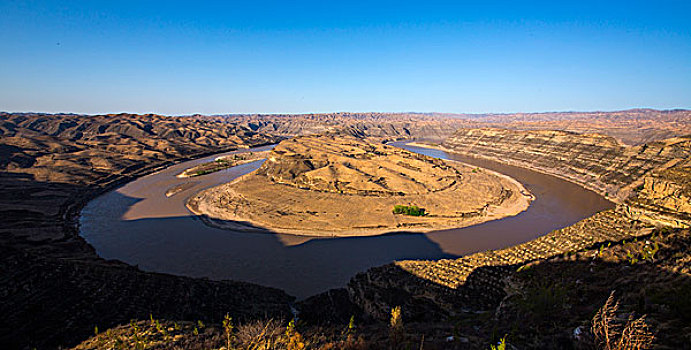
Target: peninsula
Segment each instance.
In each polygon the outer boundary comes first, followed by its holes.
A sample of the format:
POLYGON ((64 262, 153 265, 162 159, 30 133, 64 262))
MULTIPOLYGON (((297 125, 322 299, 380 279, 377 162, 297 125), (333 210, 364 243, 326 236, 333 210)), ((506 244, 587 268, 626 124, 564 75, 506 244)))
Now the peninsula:
POLYGON ((425 231, 466 226, 517 214, 529 207, 532 196, 521 184, 511 178, 488 170, 417 154, 398 148, 347 136, 318 135, 300 137, 286 140, 277 145, 267 157, 267 161, 256 171, 231 182, 204 191, 191 198, 187 204, 191 211, 203 217, 208 224, 228 229, 254 230, 313 236, 365 236, 397 231, 425 231))

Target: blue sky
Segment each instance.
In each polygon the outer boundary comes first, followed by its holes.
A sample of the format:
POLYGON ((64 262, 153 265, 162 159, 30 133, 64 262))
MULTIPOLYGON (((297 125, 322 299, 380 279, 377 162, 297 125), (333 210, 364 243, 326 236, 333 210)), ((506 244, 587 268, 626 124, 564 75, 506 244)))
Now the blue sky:
POLYGON ((616 110, 634 107, 690 108, 691 100, 691 1, 598 1, 494 2, 490 1, 408 2, 347 1, 281 2, 251 1, 25 1, 1 0, 0 5, 0 110, 93 113, 128 112, 175 114, 332 112, 336 111, 503 112, 616 110))

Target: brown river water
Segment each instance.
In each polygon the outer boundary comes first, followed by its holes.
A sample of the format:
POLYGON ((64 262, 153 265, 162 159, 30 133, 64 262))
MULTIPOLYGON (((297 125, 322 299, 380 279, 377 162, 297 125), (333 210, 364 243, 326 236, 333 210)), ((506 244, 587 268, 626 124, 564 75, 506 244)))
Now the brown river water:
MULTIPOLYGON (((209 227, 185 208, 186 200, 200 190, 230 181, 258 168, 262 161, 242 165, 204 176, 182 179, 175 177, 183 170, 221 155, 181 163, 133 181, 88 203, 81 213, 81 234, 104 259, 117 259, 149 271, 220 280, 229 279, 250 282, 282 289, 301 299, 333 288, 345 286, 351 277, 371 267, 385 264, 395 260, 452 258, 489 249, 499 249, 527 241, 576 222, 597 212, 613 207, 612 203, 593 192, 556 177, 491 161, 471 158, 436 150, 395 143, 398 147, 439 158, 461 161, 508 175, 521 182, 536 198, 528 209, 518 215, 469 227, 423 233, 394 233, 371 237, 335 238, 313 238, 275 234, 236 232, 209 227), (166 191, 177 186, 184 189, 170 197, 165 196, 166 191)), ((271 145, 251 150, 268 150, 271 145)))

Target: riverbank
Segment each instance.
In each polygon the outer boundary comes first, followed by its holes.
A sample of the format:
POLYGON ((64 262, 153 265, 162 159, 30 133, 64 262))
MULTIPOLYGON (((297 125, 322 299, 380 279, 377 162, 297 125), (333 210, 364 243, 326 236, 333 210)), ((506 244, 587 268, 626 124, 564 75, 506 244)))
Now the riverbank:
POLYGON ((267 151, 255 152, 248 151, 243 153, 236 153, 229 155, 217 157, 211 161, 202 163, 184 170, 184 171, 177 175, 178 178, 187 178, 206 175, 219 171, 233 167, 264 159, 269 152, 267 151))

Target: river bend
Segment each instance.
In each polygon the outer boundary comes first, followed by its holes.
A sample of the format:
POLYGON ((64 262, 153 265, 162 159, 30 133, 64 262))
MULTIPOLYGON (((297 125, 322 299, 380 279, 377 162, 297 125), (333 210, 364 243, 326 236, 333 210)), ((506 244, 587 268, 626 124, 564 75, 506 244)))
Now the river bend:
MULTIPOLYGON (((521 182, 536 198, 528 209, 518 215, 469 227, 423 233, 395 233, 372 237, 332 238, 312 238, 273 234, 235 232, 209 227, 187 210, 185 203, 188 198, 203 189, 224 183, 257 169, 262 161, 249 163, 204 176, 182 179, 175 177, 185 169, 220 155, 180 163, 153 174, 142 177, 90 201, 82 212, 80 220, 81 234, 104 259, 117 259, 139 267, 143 270, 219 280, 228 279, 250 282, 282 289, 300 299, 332 288, 344 286, 355 273, 396 260, 453 258, 488 249, 499 249, 527 241, 556 229, 570 225, 599 211, 613 207, 612 203, 593 192, 559 178, 491 161, 471 158, 432 149, 411 146, 401 142, 394 145, 416 152, 440 158, 461 161, 508 175, 521 182), (167 198, 166 191, 177 186, 184 189, 167 198)), ((239 152, 268 150, 269 145, 239 152)))

